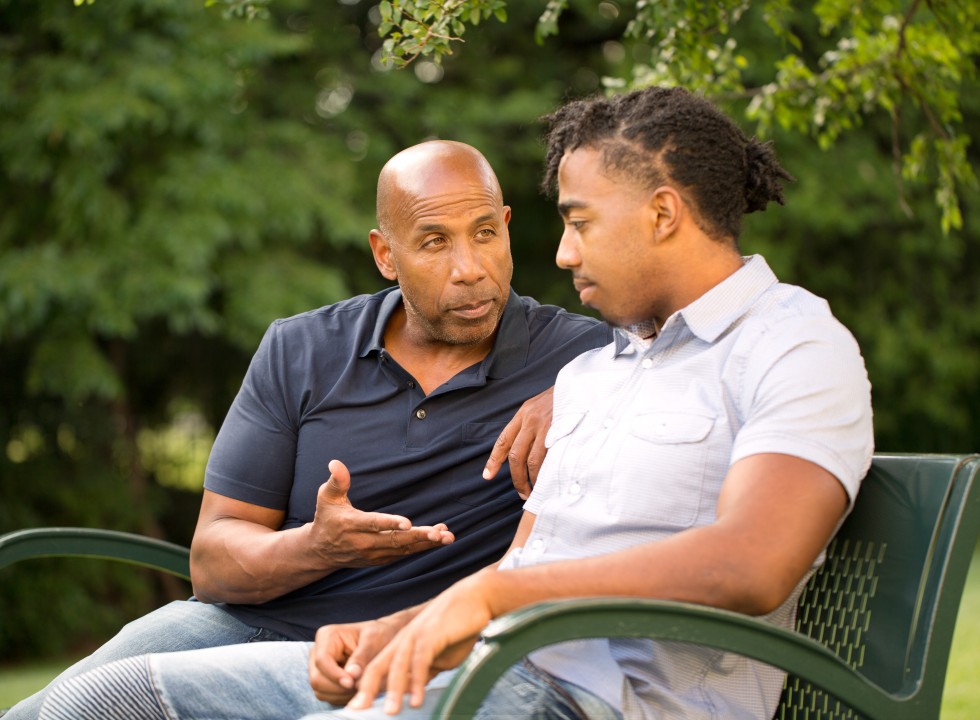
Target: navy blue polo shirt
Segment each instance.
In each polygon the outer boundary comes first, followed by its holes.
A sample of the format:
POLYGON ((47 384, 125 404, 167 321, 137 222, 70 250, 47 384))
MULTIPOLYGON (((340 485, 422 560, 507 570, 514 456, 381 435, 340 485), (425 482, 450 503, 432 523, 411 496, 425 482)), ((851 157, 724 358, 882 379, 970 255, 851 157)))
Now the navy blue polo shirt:
POLYGON ((526 399, 553 385, 560 367, 583 352, 609 343, 613 334, 606 324, 510 292, 494 346, 484 360, 462 371, 426 396, 415 381, 384 349, 384 328, 403 300, 397 286, 274 322, 265 334, 212 448, 204 487, 221 495, 286 512, 283 530, 312 521, 318 487, 330 476, 326 465, 333 457, 345 462, 351 473, 350 501, 357 509, 403 515, 417 525, 446 524, 456 537, 454 544, 411 555, 383 566, 338 570, 307 586, 260 605, 224 604, 227 611, 250 625, 272 629, 296 640, 312 640, 319 625, 375 618, 424 601, 461 578, 501 558, 512 539, 522 508, 506 465, 493 481, 483 480, 482 471, 496 437, 526 399))

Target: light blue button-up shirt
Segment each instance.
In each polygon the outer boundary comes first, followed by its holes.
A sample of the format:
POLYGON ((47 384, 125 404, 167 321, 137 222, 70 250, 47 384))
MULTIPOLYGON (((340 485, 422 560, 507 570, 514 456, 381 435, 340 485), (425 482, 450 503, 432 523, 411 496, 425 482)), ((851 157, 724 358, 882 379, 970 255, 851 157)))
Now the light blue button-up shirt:
MULTIPOLYGON (((737 272, 667 320, 651 344, 641 343, 619 332, 614 343, 579 356, 561 372, 556 383, 553 422, 547 438, 548 454, 526 509, 537 517, 525 547, 510 553, 502 569, 598 555, 657 540, 714 521, 719 493, 729 467, 741 458, 760 453, 781 453, 808 459, 836 476, 852 501, 871 462, 873 443, 870 387, 859 348, 848 330, 833 317, 825 301, 800 288, 780 283, 761 256, 753 256, 737 272)), ((535 662, 558 676, 594 691, 632 718, 770 718, 780 695, 783 673, 754 661, 710 649, 640 640, 581 641, 534 653, 535 662)), ((795 593, 767 620, 790 628, 802 582, 795 593)))

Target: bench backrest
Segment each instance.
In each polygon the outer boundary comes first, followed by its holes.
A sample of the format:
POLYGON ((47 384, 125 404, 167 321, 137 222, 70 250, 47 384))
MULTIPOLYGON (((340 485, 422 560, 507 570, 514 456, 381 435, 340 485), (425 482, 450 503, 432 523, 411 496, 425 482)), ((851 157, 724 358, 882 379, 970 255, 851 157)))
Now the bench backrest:
MULTIPOLYGON (((796 629, 826 645, 871 681, 893 694, 915 696, 938 714, 957 610, 980 527, 980 455, 966 458, 932 455, 876 455, 868 477, 864 480, 855 507, 830 546, 826 563, 812 578, 800 599, 796 629)), ((787 680, 777 718, 800 720, 807 718, 845 718, 858 717, 832 697, 791 675, 787 680)))

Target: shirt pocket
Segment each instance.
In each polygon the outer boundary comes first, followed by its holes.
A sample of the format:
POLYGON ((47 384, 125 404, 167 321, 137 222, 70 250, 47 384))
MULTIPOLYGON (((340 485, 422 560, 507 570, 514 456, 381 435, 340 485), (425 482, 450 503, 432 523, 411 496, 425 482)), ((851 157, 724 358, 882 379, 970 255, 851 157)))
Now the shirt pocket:
POLYGON ((613 518, 639 520, 644 524, 675 528, 691 527, 697 520, 704 504, 707 474, 708 442, 717 419, 709 414, 673 411, 655 411, 636 415, 631 420, 613 464, 613 475, 607 499, 607 510, 613 518))
POLYGON ((545 447, 550 451, 555 444, 572 433, 580 424, 586 413, 579 411, 569 411, 554 416, 550 427, 546 435, 545 442, 545 447))
POLYGON ((452 496, 462 504, 478 507, 491 502, 511 499, 518 500, 517 493, 513 488, 507 464, 503 466, 497 476, 490 480, 484 480, 482 476, 483 469, 495 442, 507 423, 498 421, 483 423, 465 423, 461 425, 461 439, 458 457, 459 461, 452 470, 452 496))

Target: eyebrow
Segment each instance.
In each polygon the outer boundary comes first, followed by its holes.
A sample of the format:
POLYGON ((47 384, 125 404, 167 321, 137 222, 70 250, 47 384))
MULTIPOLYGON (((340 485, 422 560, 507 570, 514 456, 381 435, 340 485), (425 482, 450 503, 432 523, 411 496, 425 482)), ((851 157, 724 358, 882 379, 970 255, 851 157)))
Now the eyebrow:
POLYGON ((559 202, 557 207, 559 214, 563 217, 567 217, 572 210, 586 208, 587 204, 584 201, 570 200, 569 201, 559 202))
MULTIPOLYGON (((445 232, 447 228, 446 224, 432 223, 419 226, 418 231, 422 233, 439 232, 445 232)), ((473 221, 472 225, 479 225, 497 220, 499 216, 497 213, 489 212, 480 216, 473 221)))

